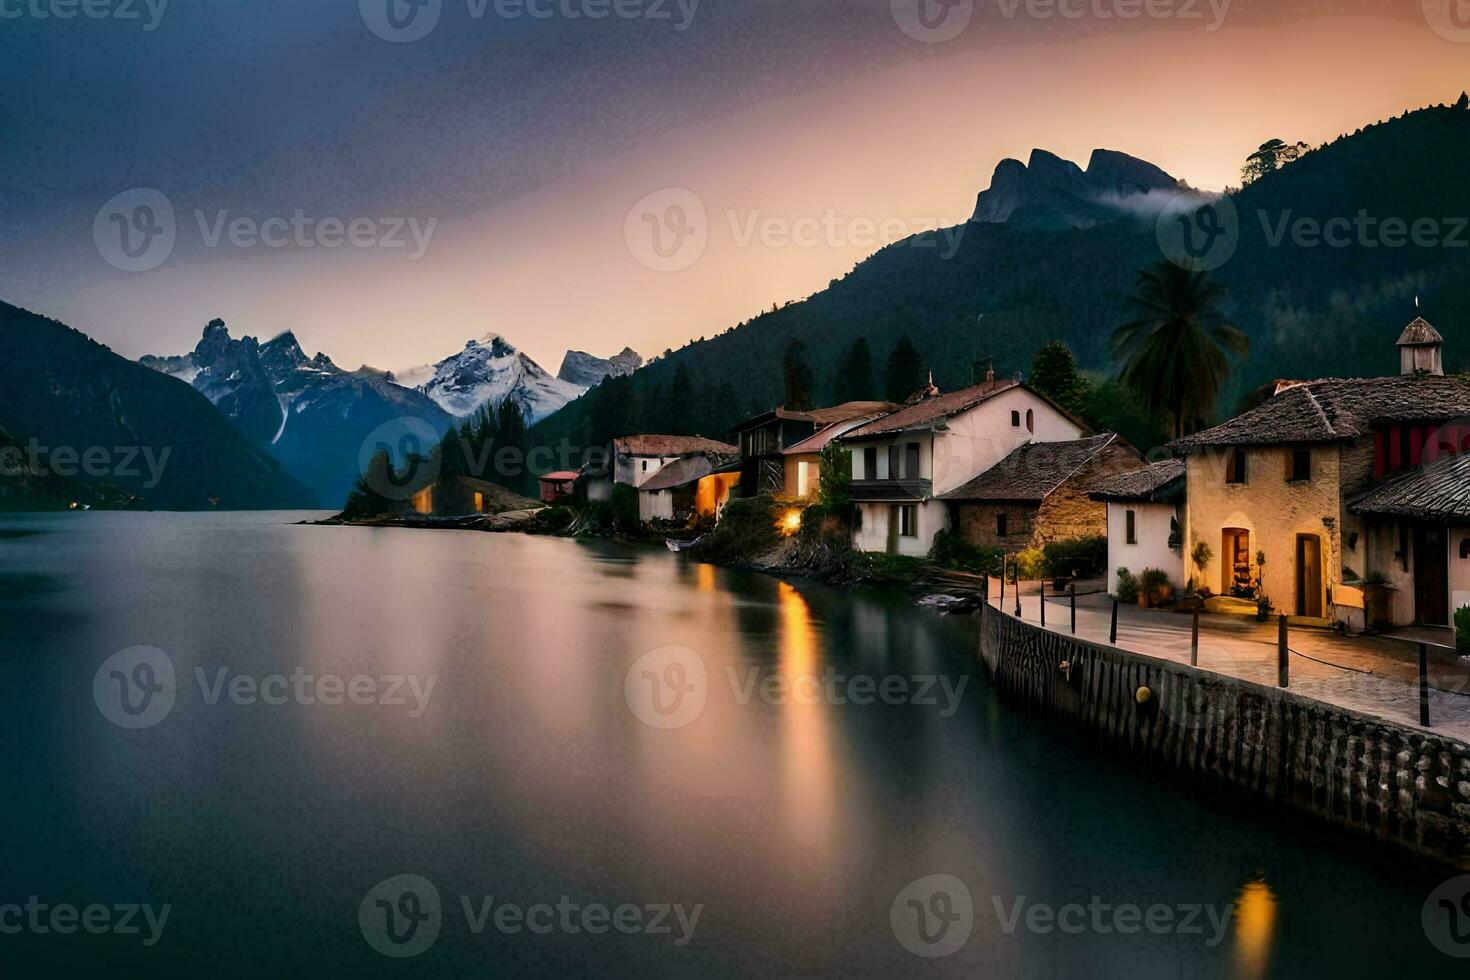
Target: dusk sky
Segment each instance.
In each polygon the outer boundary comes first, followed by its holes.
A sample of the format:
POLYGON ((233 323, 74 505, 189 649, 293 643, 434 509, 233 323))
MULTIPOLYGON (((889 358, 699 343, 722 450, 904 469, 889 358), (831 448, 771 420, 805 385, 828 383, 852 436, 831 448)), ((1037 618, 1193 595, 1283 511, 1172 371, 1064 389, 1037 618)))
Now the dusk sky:
MULTIPOLYGON (((568 347, 608 355, 628 344, 648 357, 825 287, 890 237, 965 220, 998 161, 1042 146, 1083 165, 1094 146, 1128 151, 1203 189, 1236 184, 1244 156, 1271 136, 1315 144, 1414 106, 1449 101, 1470 84, 1470 40, 1433 0, 1281 2, 1061 0, 1071 18, 1049 3, 985 0, 950 41, 924 40, 910 0, 788 0, 763 4, 718 0, 488 0, 443 0, 438 22, 421 39, 396 42, 380 0, 152 0, 129 0, 139 19, 56 18, 66 0, 0 0, 0 167, 0 298, 62 320, 128 356, 191 350, 205 321, 222 316, 237 336, 295 330, 309 354, 323 349, 342 365, 402 368, 441 358, 486 332, 499 332, 554 372, 568 347), (638 243, 644 211, 693 202, 704 211, 702 255, 677 271, 638 243), (129 258, 118 252, 111 214, 139 218, 139 188, 157 191, 173 214, 172 247, 129 258), (305 243, 262 244, 302 214, 305 243), (329 218, 355 227, 358 244, 332 247, 329 218), (784 229, 816 226, 815 241, 784 242, 784 229), (569 17, 604 8, 646 16, 569 17), (1102 15, 1143 8, 1136 20, 1102 15)), ((964 3, 929 22, 962 25, 964 3)))

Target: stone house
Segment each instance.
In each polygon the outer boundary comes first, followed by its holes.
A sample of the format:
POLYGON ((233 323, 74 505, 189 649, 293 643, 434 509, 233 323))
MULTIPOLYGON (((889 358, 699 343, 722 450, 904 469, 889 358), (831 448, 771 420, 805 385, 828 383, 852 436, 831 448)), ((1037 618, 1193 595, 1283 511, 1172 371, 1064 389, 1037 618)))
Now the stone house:
POLYGON ((937 532, 950 526, 950 503, 940 498, 964 486, 1026 443, 1072 441, 1087 435, 1086 425, 1021 381, 996 381, 993 374, 982 384, 943 394, 932 388, 911 399, 905 406, 845 433, 842 440, 852 453, 852 496, 857 508, 853 545, 857 550, 919 556, 929 553, 937 532))
POLYGON ((1202 573, 1190 561, 1188 571, 1216 593, 1246 595, 1260 589, 1281 612, 1313 622, 1341 622, 1356 630, 1366 625, 1365 587, 1390 593, 1382 618, 1396 624, 1449 625, 1452 581, 1468 591, 1470 518, 1463 516, 1463 487, 1454 486, 1455 467, 1442 459, 1470 450, 1470 375, 1443 376, 1439 334, 1422 318, 1409 325, 1400 338, 1401 376, 1280 383, 1268 401, 1237 418, 1171 444, 1186 460, 1186 505, 1183 532, 1186 557, 1202 541, 1211 552, 1202 573))
POLYGON ((1092 486, 1103 477, 1143 467, 1143 458, 1137 450, 1114 433, 1073 440, 1020 445, 995 465, 954 490, 939 496, 950 508, 950 524, 969 544, 1013 552, 1042 546, 1053 541, 1105 536, 1107 532, 1107 506, 1091 497, 1092 486))
POLYGON ((1119 568, 1126 568, 1136 577, 1149 568, 1163 571, 1173 584, 1182 585, 1185 581, 1181 526, 1185 493, 1185 464, 1183 460, 1171 459, 1154 463, 1144 468, 1104 478, 1093 486, 1091 498, 1105 504, 1108 545, 1108 592, 1117 593, 1119 568))

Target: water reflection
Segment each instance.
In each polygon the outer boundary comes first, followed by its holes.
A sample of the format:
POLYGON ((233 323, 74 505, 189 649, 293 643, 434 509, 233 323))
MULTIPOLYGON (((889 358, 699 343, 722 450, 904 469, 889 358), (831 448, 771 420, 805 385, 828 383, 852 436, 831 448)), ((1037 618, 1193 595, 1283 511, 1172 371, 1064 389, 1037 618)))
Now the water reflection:
POLYGON ((833 799, 832 786, 832 752, 827 714, 830 708, 823 703, 818 640, 807 601, 787 582, 779 582, 778 598, 781 622, 779 673, 787 693, 782 710, 782 770, 787 832, 810 851, 816 862, 825 865, 831 843, 833 799))
POLYGON ((1233 917, 1234 941, 1233 949, 1234 965, 1233 976, 1246 979, 1266 977, 1270 971, 1277 916, 1277 897, 1265 880, 1253 880, 1244 884, 1237 894, 1233 917))

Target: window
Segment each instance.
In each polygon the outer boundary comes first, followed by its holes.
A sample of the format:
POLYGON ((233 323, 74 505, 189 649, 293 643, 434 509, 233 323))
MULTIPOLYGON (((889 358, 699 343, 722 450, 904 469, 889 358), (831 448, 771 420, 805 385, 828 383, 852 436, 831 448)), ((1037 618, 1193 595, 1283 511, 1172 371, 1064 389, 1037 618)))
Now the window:
POLYGON ((1019 428, 1021 424, 1021 416, 1019 411, 1013 410, 1011 413, 1011 423, 1013 427, 1019 428))
POLYGON ((1134 545, 1138 544, 1136 522, 1136 512, 1130 509, 1126 511, 1126 543, 1130 545, 1134 545))
POLYGON ((1232 452, 1227 465, 1226 480, 1227 484, 1247 484, 1247 471, 1246 454, 1244 450, 1237 449, 1232 452))
POLYGON ((861 506, 854 508, 852 519, 852 524, 854 532, 861 532, 863 529, 863 509, 861 506))
POLYGON ((867 480, 876 480, 878 477, 878 451, 876 447, 868 447, 864 449, 864 461, 863 478, 867 480))
POLYGON ((1289 464, 1287 479, 1292 482, 1307 481, 1311 480, 1311 452, 1309 448, 1295 448, 1290 451, 1289 464))
POLYGON ((1026 427, 1028 432, 1035 433, 1035 421, 1034 410, 1028 409, 1026 413, 1026 427))
POLYGON ((904 476, 909 479, 917 479, 920 475, 920 447, 918 443, 910 443, 905 446, 905 465, 904 476))
POLYGON ((899 445, 895 444, 888 447, 888 480, 896 480, 900 478, 900 474, 901 457, 902 451, 899 445))
POLYGON ((1004 513, 999 513, 996 518, 996 533, 998 537, 1004 537, 1008 535, 1008 514, 1004 513))
POLYGON ((899 532, 902 537, 918 537, 917 520, 917 505, 903 505, 898 508, 899 512, 899 532))
POLYGON ((642 471, 647 472, 649 465, 649 460, 643 460, 641 465, 642 471))

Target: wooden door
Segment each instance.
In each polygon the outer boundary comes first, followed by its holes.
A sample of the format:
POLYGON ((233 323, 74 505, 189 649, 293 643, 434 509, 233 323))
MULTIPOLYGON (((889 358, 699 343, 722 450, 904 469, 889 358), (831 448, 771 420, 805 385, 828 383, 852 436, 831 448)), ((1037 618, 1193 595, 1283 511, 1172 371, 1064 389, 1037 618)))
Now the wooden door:
POLYGON ((1416 525, 1413 543, 1414 561, 1416 622, 1426 625, 1449 626, 1447 534, 1444 526, 1416 525))
POLYGON ((1303 617, 1318 618, 1323 617, 1321 538, 1314 535, 1297 535, 1297 591, 1296 614, 1303 617))

